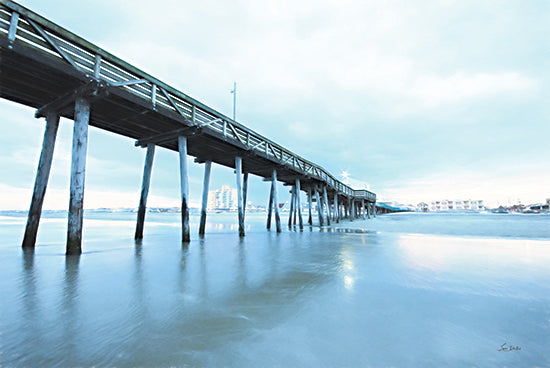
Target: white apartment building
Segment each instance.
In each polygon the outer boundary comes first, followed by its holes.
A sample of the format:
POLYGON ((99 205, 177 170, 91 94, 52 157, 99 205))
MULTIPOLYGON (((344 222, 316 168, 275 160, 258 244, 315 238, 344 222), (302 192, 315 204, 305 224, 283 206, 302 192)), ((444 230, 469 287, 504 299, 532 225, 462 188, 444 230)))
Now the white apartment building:
POLYGON ((236 209, 238 201, 237 193, 237 189, 230 188, 229 186, 224 185, 221 189, 210 191, 209 192, 207 208, 209 210, 225 210, 236 209))
POLYGON ((430 211, 436 212, 441 211, 478 211, 486 209, 482 200, 442 200, 440 201, 432 201, 430 205, 430 211))

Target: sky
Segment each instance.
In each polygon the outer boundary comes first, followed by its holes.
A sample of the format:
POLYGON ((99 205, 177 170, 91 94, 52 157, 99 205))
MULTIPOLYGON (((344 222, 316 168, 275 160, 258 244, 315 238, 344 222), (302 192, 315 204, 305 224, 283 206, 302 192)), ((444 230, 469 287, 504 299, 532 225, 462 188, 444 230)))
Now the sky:
MULTIPOLYGON (((342 0, 290 1, 189 1, 185 0, 127 1, 19 0, 21 4, 222 113, 233 116, 233 82, 237 83, 237 120, 339 177, 345 171, 355 189, 366 187, 377 194, 379 200, 413 204, 445 199, 483 199, 488 206, 542 202, 550 197, 550 4, 547 0, 369 1, 342 0)), ((85 208, 138 206, 145 150, 133 146, 135 141, 90 127, 87 158, 85 208)), ((44 132, 44 119, 34 119, 34 110, 2 99, 0 103, 0 209, 28 209, 44 132)), ((68 208, 72 121, 61 119, 44 209, 64 209, 68 208)), ((148 206, 179 206, 178 153, 159 148, 156 152, 148 206)), ((204 168, 190 159, 190 205, 199 206, 204 168)), ((249 185, 249 202, 267 206, 270 185, 253 176, 249 185)), ((234 171, 213 164, 211 190, 225 184, 235 187, 234 171)), ((288 200, 287 190, 280 190, 281 201, 288 200)))

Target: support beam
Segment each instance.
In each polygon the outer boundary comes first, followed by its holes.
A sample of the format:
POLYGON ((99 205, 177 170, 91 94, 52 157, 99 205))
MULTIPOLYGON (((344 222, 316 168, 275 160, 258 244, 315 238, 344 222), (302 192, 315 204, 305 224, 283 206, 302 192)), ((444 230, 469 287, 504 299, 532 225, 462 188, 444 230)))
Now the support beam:
POLYGON ((248 172, 245 172, 243 175, 243 222, 245 221, 245 217, 247 204, 247 200, 248 180, 248 172))
POLYGON ((172 131, 167 132, 153 135, 146 138, 141 139, 135 142, 135 147, 139 146, 144 147, 150 144, 154 144, 159 145, 174 141, 185 134, 191 134, 193 127, 189 127, 179 128, 172 131))
POLYGON ((371 204, 367 202, 366 207, 366 211, 367 219, 370 219, 371 208, 371 204))
POLYGON ((147 150, 144 167, 143 173, 141 193, 139 207, 137 217, 137 221, 135 235, 135 241, 143 238, 144 221, 146 214, 146 206, 150 184, 153 163, 155 148, 155 144, 151 144, 147 146, 147 150))
POLYGON ((44 197, 46 192, 53 155, 57 131, 59 124, 59 114, 51 112, 46 115, 46 125, 41 153, 37 170, 31 203, 28 215, 28 219, 22 244, 23 248, 33 249, 35 246, 44 197))
POLYGON ((303 231, 303 221, 301 211, 300 193, 301 191, 300 184, 300 180, 296 178, 296 185, 295 183, 296 193, 296 206, 298 218, 299 225, 299 229, 303 231))
POLYGON ((350 211, 349 213, 350 221, 353 221, 354 219, 355 211, 354 204, 354 200, 350 198, 350 211))
POLYGON ((76 102, 77 99, 85 99, 89 102, 104 97, 107 91, 106 85, 104 81, 92 81, 73 90, 43 106, 36 110, 35 115, 36 118, 45 117, 48 112, 55 112, 62 116, 70 111, 76 102))
POLYGON ((316 187, 315 190, 314 188, 316 198, 318 213, 319 222, 319 226, 323 226, 324 225, 323 216, 323 211, 322 204, 320 200, 319 192, 318 191, 316 187))
POLYGON ((367 218, 365 216, 365 203, 363 198, 361 201, 361 211, 362 219, 363 219, 367 218))
POLYGON ((180 162, 180 179, 181 197, 182 235, 182 242, 186 243, 190 242, 189 210, 189 191, 188 174, 187 151, 187 137, 183 136, 178 136, 178 147, 180 162))
POLYGON ((236 180, 238 199, 238 220, 239 236, 245 236, 244 223, 243 199, 242 175, 242 158, 237 156, 235 159, 236 175, 236 180))
POLYGON ((295 188, 296 187, 292 186, 290 192, 291 196, 290 201, 290 206, 288 224, 288 228, 290 229, 292 225, 292 219, 294 210, 295 194, 295 188))
POLYGON ((88 135, 88 127, 90 115, 90 102, 83 98, 77 97, 75 103, 72 151, 71 176, 70 183, 70 196, 68 218, 68 228, 66 248, 66 254, 69 255, 82 253, 81 245, 82 241, 83 210, 83 203, 85 180, 85 175, 88 135))
POLYGON ((338 195, 336 192, 334 195, 334 221, 337 223, 339 223, 340 219, 340 210, 338 204, 338 195))
POLYGON ((279 212, 279 207, 277 191, 277 173, 275 169, 273 171, 273 183, 272 181, 273 189, 273 203, 275 214, 276 225, 276 229, 277 233, 281 233, 281 224, 279 212))
POLYGON ((331 225, 330 218, 330 205, 328 201, 326 186, 323 186, 323 197, 326 208, 326 222, 329 227, 331 225))
POLYGON ((13 48, 13 43, 15 40, 16 34, 19 18, 19 13, 15 12, 13 12, 11 16, 9 28, 8 33, 9 46, 8 46, 10 49, 13 48))
POLYGON ((272 179, 268 208, 267 224, 266 226, 267 230, 270 230, 271 226, 272 213, 272 209, 274 204, 274 188, 276 184, 272 179))
POLYGON ((212 162, 207 160, 205 163, 205 167, 203 187, 200 222, 199 229, 199 236, 204 236, 205 232, 206 221, 207 211, 208 196, 209 190, 210 177, 212 162))
POLYGON ((296 187, 294 184, 294 203, 293 220, 293 225, 296 226, 297 224, 297 200, 298 192, 296 187))
POLYGON ((376 218, 376 203, 373 203, 373 217, 376 218))
POLYGON ((308 188, 308 224, 311 225, 312 225, 312 193, 311 188, 308 188))

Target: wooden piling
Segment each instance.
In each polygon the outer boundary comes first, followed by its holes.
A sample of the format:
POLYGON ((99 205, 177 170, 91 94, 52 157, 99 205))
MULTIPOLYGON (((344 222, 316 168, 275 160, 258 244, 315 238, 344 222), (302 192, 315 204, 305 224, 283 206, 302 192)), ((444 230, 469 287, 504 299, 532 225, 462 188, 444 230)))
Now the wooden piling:
POLYGON ((298 211, 298 192, 296 189, 296 185, 294 185, 294 210, 292 213, 292 225, 296 226, 296 223, 298 211))
POLYGON ((337 223, 339 223, 339 217, 340 211, 338 203, 338 193, 335 193, 334 196, 334 221, 337 223))
POLYGON ((33 193, 24 236, 22 244, 23 248, 31 249, 35 247, 36 239, 41 215, 42 207, 50 172, 59 120, 59 114, 50 111, 46 116, 46 124, 42 148, 36 175, 33 193))
POLYGON ((267 230, 270 230, 271 227, 272 211, 274 196, 274 191, 275 181, 274 183, 272 179, 270 194, 268 208, 267 222, 266 226, 267 230))
POLYGON ((247 204, 247 200, 248 180, 248 172, 244 172, 243 177, 243 223, 245 222, 246 210, 247 204))
POLYGON ((370 204, 371 203, 367 202, 367 209, 366 207, 367 215, 367 219, 370 219, 370 204))
POLYGON ((300 192, 301 191, 300 184, 300 180, 298 179, 296 179, 296 185, 295 183, 296 191, 296 206, 298 218, 299 225, 299 229, 302 230, 303 230, 303 221, 301 211, 300 192))
POLYGON ((331 218, 330 211, 330 205, 328 201, 326 186, 323 186, 323 193, 324 201, 326 208, 326 222, 329 227, 331 224, 330 216, 331 218))
POLYGON ((208 197, 209 189, 210 177, 212 162, 207 160, 205 163, 205 168, 203 186, 202 200, 201 207, 201 214, 199 228, 199 236, 204 236, 205 232, 206 221, 207 211, 208 197))
POLYGON ((281 225, 279 211, 279 207, 278 200, 276 182, 277 184, 277 175, 276 170, 273 170, 273 203, 275 212, 276 228, 277 233, 281 233, 281 225))
POLYGON ((317 188, 314 189, 316 198, 318 212, 319 222, 319 226, 324 226, 323 213, 322 202, 321 204, 319 193, 317 189, 317 188))
POLYGON ((244 223, 243 199, 242 175, 242 158, 237 156, 235 159, 236 177, 237 192, 238 200, 238 220, 239 236, 245 236, 244 223))
POLYGON ((361 211, 362 219, 365 219, 365 212, 364 214, 365 207, 365 203, 363 198, 361 201, 361 211))
POLYGON ((144 221, 146 214, 146 206, 150 184, 155 148, 155 144, 148 144, 147 149, 143 173, 141 193, 139 207, 137 217, 136 229, 135 234, 135 241, 143 238, 144 221))
POLYGON ((180 177, 181 199, 182 203, 181 205, 182 227, 182 242, 186 243, 190 242, 189 210, 189 191, 188 174, 187 151, 187 137, 183 136, 178 136, 178 147, 180 162, 180 177))
POLYGON ((308 188, 308 224, 311 225, 312 225, 312 193, 311 188, 308 188))
POLYGON ((75 103, 71 169, 69 210, 68 215, 68 225, 66 251, 66 255, 78 254, 82 253, 81 242, 82 244, 83 206, 86 161, 88 137, 88 128, 90 113, 90 104, 85 98, 77 97, 75 103))
POLYGON ((295 194, 295 190, 294 186, 292 186, 290 191, 291 195, 290 202, 289 219, 288 220, 288 228, 290 229, 292 225, 292 219, 294 210, 295 194))

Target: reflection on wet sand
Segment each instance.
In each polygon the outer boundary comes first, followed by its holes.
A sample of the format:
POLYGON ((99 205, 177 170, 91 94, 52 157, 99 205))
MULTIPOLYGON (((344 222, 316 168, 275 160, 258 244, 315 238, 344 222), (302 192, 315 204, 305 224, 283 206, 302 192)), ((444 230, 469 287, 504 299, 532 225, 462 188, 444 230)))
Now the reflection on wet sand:
MULTIPOLYGON (((308 231, 265 232, 263 218, 258 231, 250 231, 244 239, 223 230, 182 246, 178 227, 173 230, 158 226, 139 243, 99 234, 86 244, 87 252, 79 257, 68 257, 49 246, 21 254, 19 249, 0 258, 0 366, 114 366, 121 367, 154 366, 360 366, 365 362, 373 366, 417 365, 427 356, 438 366, 458 361, 470 366, 479 361, 500 366, 545 365, 543 349, 548 343, 547 327, 549 284, 547 241, 391 234, 358 228, 312 228, 308 231), (502 354, 495 349, 506 341, 523 349, 502 354), (467 357, 456 360, 459 352, 470 351, 467 357), (521 362, 513 354, 523 354, 521 362)), ((115 232, 115 226, 102 229, 115 232)))
POLYGON ((186 246, 172 247, 178 242, 136 242, 130 259, 120 250, 114 255, 109 252, 90 252, 83 256, 66 257, 63 272, 57 283, 61 291, 49 297, 50 303, 41 302, 37 294, 36 258, 34 254, 25 254, 23 258, 21 285, 24 314, 19 326, 34 324, 45 328, 28 328, 24 337, 25 343, 18 347, 10 346, 10 350, 21 351, 16 361, 31 366, 48 362, 50 366, 83 365, 112 365, 123 360, 127 366, 170 365, 179 362, 208 366, 212 351, 261 331, 268 330, 292 314, 298 305, 337 275, 341 266, 325 251, 312 251, 313 244, 302 233, 288 234, 250 234, 245 238, 229 238, 222 234, 195 241, 186 246), (121 260, 104 267, 100 264, 115 255, 121 260), (89 273, 91 269, 99 270, 98 274, 89 273), (38 315, 41 308, 45 315, 38 315), (43 345, 37 343, 44 339, 43 345))

